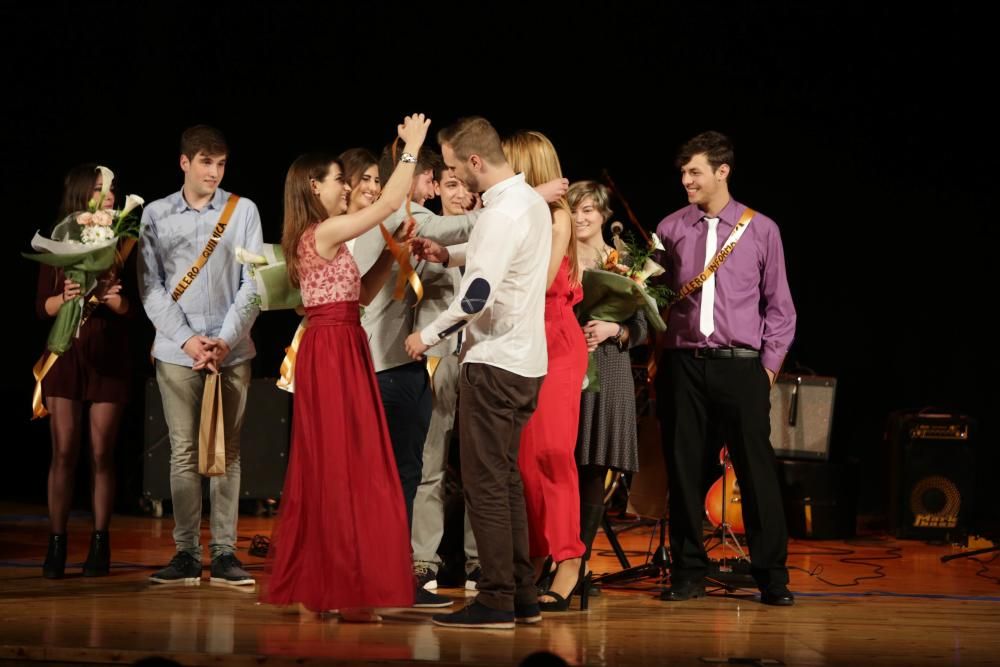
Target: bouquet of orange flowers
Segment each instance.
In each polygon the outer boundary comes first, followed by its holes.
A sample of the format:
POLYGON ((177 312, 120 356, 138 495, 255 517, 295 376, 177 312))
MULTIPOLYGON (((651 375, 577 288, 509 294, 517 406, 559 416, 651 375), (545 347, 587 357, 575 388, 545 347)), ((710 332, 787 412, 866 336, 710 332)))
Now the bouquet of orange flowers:
MULTIPOLYGON (((660 307, 668 302, 672 294, 671 290, 665 286, 648 284, 649 279, 663 273, 665 269, 652 260, 653 253, 664 248, 654 233, 648 244, 641 244, 629 235, 624 242, 617 234, 614 238, 614 247, 604 259, 601 268, 584 270, 582 277, 583 298, 577 308, 581 321, 596 320, 615 322, 623 322, 634 316, 637 311, 642 310, 651 326, 657 331, 664 331, 666 326, 660 314, 660 307)), ((584 390, 596 392, 601 391, 595 359, 591 353, 584 390)))

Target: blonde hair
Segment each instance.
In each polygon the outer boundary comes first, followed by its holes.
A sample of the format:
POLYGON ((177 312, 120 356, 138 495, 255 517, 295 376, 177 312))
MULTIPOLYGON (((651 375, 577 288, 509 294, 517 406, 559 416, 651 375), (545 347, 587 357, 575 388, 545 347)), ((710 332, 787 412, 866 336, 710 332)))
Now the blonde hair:
MULTIPOLYGON (((560 162, 554 146, 546 136, 536 131, 519 131, 502 140, 502 148, 508 163, 515 172, 524 174, 526 182, 533 187, 563 177, 560 162)), ((570 218, 570 241, 566 254, 569 258, 570 283, 579 284, 579 273, 576 232, 570 207, 566 198, 562 197, 549 205, 552 212, 561 208, 570 218)))

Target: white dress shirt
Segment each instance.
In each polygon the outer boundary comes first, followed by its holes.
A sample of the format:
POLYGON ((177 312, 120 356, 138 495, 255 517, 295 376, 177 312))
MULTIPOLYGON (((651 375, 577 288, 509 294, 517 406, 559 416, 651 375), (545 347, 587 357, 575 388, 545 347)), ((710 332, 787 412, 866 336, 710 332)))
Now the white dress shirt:
POLYGON ((465 329, 461 363, 482 363, 498 367, 525 377, 541 377, 547 373, 547 357, 544 318, 544 298, 551 245, 551 215, 548 205, 525 181, 521 173, 494 185, 483 194, 484 208, 466 244, 451 249, 450 267, 464 262, 466 268, 458 298, 429 325, 421 331, 421 341, 430 346, 465 329))

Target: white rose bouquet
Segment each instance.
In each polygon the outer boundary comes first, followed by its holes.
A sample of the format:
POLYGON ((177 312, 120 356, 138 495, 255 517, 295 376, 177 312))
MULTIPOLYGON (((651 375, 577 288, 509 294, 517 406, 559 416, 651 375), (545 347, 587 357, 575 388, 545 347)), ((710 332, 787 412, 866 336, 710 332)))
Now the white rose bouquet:
POLYGON ((67 278, 81 285, 81 296, 62 303, 47 340, 48 355, 39 360, 35 368, 35 417, 46 415, 40 399, 41 381, 59 355, 69 349, 87 315, 100 302, 94 291, 101 279, 108 281, 115 279, 139 237, 140 221, 138 209, 145 201, 136 195, 128 195, 122 210, 105 210, 102 205, 110 190, 115 174, 109 169, 100 165, 97 169, 102 175, 102 189, 98 196, 88 202, 88 210, 70 214, 55 226, 49 239, 36 232, 30 247, 39 252, 22 254, 25 258, 62 269, 67 278))

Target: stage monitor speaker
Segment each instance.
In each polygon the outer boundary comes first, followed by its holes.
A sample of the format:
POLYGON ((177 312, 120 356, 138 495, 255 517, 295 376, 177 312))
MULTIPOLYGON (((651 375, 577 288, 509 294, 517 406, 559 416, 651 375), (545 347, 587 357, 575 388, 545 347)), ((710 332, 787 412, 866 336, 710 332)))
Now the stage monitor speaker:
POLYGON ((820 461, 782 460, 779 465, 779 472, 785 512, 790 536, 805 539, 842 539, 853 537, 856 530, 857 502, 857 471, 851 466, 820 461))
MULTIPOLYGON (((241 471, 240 494, 242 499, 251 500, 278 499, 282 491, 289 449, 291 395, 275 387, 276 378, 259 378, 251 381, 248 393, 246 411, 241 440, 241 471)), ((160 392, 155 378, 148 378, 145 388, 144 460, 143 471, 143 495, 150 500, 170 499, 170 442, 164 417, 160 392)))
POLYGON ((955 541, 967 534, 974 497, 975 457, 973 438, 975 426, 973 421, 965 415, 897 412, 890 415, 887 434, 891 457, 890 494, 890 521, 897 538, 955 541))
POLYGON ((629 491, 629 510, 641 517, 658 519, 667 516, 667 497, 668 485, 666 467, 663 452, 658 419, 651 413, 638 418, 637 430, 638 440, 638 471, 633 474, 629 491))
POLYGON ((801 376, 781 374, 771 389, 770 397, 771 441, 776 455, 782 457, 815 460, 828 460, 829 449, 836 384, 836 378, 819 376, 801 376))

